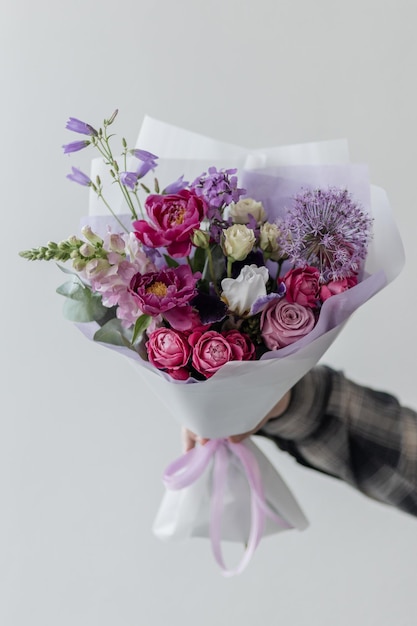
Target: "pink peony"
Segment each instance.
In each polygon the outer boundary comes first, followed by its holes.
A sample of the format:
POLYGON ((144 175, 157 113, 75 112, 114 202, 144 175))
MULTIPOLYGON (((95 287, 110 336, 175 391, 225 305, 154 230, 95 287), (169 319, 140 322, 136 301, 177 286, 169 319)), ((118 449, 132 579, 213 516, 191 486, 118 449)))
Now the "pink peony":
POLYGON ((233 354, 233 360, 250 360, 254 358, 255 352, 255 347, 250 338, 247 334, 242 333, 237 330, 230 330, 223 333, 223 335, 227 340, 231 346, 233 354))
POLYGON ((339 280, 335 281, 331 281, 326 284, 321 286, 319 295, 322 302, 323 302, 333 295, 336 295, 345 291, 356 285, 358 281, 356 276, 352 276, 339 280))
POLYGON ((319 280, 320 274, 318 269, 310 266, 290 270, 282 279, 286 288, 286 292, 285 296, 288 302, 294 303, 313 308, 317 308, 317 303, 319 288, 319 280))
POLYGON ((191 348, 185 336, 178 332, 169 328, 161 327, 149 334, 149 339, 146 345, 149 361, 158 369, 166 370, 174 379, 185 380, 189 377, 189 371, 186 367, 191 353, 191 348))
POLYGON ((181 265, 174 268, 167 268, 160 271, 143 274, 138 273, 131 279, 129 291, 133 296, 137 305, 142 312, 153 317, 162 314, 169 323, 177 330, 183 330, 191 328, 196 325, 196 313, 189 304, 190 300, 196 295, 197 291, 195 285, 201 274, 193 274, 188 265, 181 265))
POLYGON ((194 231, 200 227, 200 223, 207 213, 207 205, 204 199, 187 190, 181 190, 177 194, 165 195, 149 195, 146 200, 145 207, 151 222, 144 220, 133 221, 136 237, 145 245, 152 248, 166 247, 169 255, 173 257, 184 257, 189 255, 192 246, 191 237, 194 231))
POLYGON ((271 350, 277 350, 293 343, 307 334, 314 328, 316 320, 312 309, 296 303, 290 303, 283 299, 271 301, 262 312, 261 319, 261 331, 262 337, 267 347, 271 350))
POLYGON ((228 331, 224 333, 220 333, 216 331, 208 331, 204 332, 197 330, 189 335, 188 340, 193 349, 192 360, 192 364, 196 370, 206 378, 210 378, 224 365, 229 361, 238 360, 248 360, 252 358, 254 353, 254 347, 248 336, 245 335, 236 330, 228 331))

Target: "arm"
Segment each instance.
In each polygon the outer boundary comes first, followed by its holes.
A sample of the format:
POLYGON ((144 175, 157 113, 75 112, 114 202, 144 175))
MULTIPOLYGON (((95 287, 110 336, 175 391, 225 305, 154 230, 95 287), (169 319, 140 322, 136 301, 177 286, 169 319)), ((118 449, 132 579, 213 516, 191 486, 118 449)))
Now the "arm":
POLYGON ((397 507, 417 516, 417 413, 400 405, 393 396, 360 386, 345 378, 343 374, 322 366, 316 366, 293 388, 289 407, 279 416, 265 421, 258 433, 271 439, 281 448, 293 455, 300 463, 342 479, 371 497, 397 507))

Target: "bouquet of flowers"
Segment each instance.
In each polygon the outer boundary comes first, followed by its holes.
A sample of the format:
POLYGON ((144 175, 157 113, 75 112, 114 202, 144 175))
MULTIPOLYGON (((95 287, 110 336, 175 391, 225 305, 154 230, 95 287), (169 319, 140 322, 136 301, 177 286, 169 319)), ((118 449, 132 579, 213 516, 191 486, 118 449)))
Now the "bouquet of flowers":
MULTIPOLYGON (((304 528, 307 522, 287 487, 253 442, 228 445, 225 437, 253 429, 280 397, 317 362, 353 311, 383 287, 399 270, 402 260, 399 240, 390 268, 382 266, 378 239, 388 226, 378 214, 371 215, 371 196, 365 168, 346 163, 312 162, 304 148, 294 164, 275 165, 273 158, 262 168, 242 164, 242 150, 237 158, 239 168, 199 159, 173 159, 166 147, 167 128, 149 119, 142 129, 142 143, 131 149, 124 138, 121 143, 121 157, 115 157, 109 128, 115 121, 117 110, 99 129, 71 117, 66 128, 87 138, 64 145, 65 154, 92 146, 101 153, 90 177, 74 167, 67 178, 91 189, 93 213, 96 199, 105 204, 111 215, 107 217, 90 216, 83 220, 81 234, 20 253, 25 259, 71 262, 70 280, 56 290, 66 298, 64 313, 89 337, 131 358, 144 380, 154 388, 182 424, 213 441, 184 455, 168 469, 164 482, 177 493, 167 493, 156 522, 156 533, 165 537, 198 535, 211 536, 214 554, 226 574, 242 571, 263 534, 293 527, 304 528), (220 550, 220 539, 240 540, 248 545, 241 564, 232 572, 225 567, 220 550), (185 168, 163 182, 152 175, 157 167, 170 173, 180 164, 185 168), (157 156, 145 144, 158 138, 162 153, 157 156), (192 173, 189 181, 184 179, 184 171, 192 173), (120 199, 129 212, 120 211, 120 199), (252 523, 245 507, 250 503, 252 523), (223 533, 218 529, 223 516, 223 533)), ((177 138, 173 146, 185 146, 191 134, 169 127, 177 138)), ((385 199, 379 194, 378 206, 388 215, 385 199)), ((218 143, 219 161, 224 161, 224 147, 218 143)))

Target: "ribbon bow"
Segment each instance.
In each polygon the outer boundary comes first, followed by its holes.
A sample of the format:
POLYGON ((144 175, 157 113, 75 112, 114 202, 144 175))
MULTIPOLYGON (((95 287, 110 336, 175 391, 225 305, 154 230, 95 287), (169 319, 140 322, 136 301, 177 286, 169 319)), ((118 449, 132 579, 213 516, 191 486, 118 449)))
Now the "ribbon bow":
POLYGON ((210 461, 214 457, 210 518, 210 537, 213 554, 224 575, 228 577, 241 573, 249 563, 259 543, 263 533, 266 518, 270 518, 280 526, 286 528, 293 528, 293 526, 280 517, 267 505, 263 489, 261 473, 255 456, 249 448, 243 443, 231 443, 226 439, 214 439, 209 441, 205 445, 196 447, 174 461, 166 469, 163 476, 163 482, 167 489, 174 490, 180 490, 190 485, 198 479, 207 468, 210 461), (251 517, 251 524, 249 536, 244 553, 238 565, 233 569, 228 569, 225 565, 221 548, 221 523, 225 485, 228 467, 228 450, 239 459, 245 473, 250 489, 251 517))

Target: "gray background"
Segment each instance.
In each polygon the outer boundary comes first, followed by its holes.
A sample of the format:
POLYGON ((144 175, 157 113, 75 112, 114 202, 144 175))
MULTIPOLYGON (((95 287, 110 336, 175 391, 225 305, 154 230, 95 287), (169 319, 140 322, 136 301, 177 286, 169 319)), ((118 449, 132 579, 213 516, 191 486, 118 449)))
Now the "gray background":
MULTIPOLYGON (((180 452, 178 428, 122 358, 85 340, 61 315, 62 300, 54 291, 63 278, 54 265, 30 265, 17 257, 17 251, 72 234, 87 205, 86 191, 64 179, 71 165, 87 168, 90 155, 63 156, 60 146, 74 138, 63 128, 69 115, 98 124, 117 107, 121 110, 116 131, 134 141, 144 113, 226 141, 257 147, 347 136, 353 161, 369 162, 372 181, 387 190, 405 246, 408 264, 398 280, 358 311, 324 359, 360 382, 396 392, 405 403, 417 406, 416 361, 416 72, 415 2, 411 0, 318 0, 170 2, 74 0, 70 3, 23 0, 2 0, 0 24, 1 78, 2 336, 0 471, 1 498, 0 623, 5 626, 117 626, 181 624, 287 624, 293 626, 408 626, 415 623, 416 519, 367 499, 344 484, 302 468, 266 442, 264 446, 301 503, 312 525, 307 531, 287 533, 263 540, 248 570, 236 579, 224 580, 213 561, 208 544, 201 539, 182 545, 164 545, 151 535, 151 525, 163 492, 160 479, 164 466, 180 452)), ((227 552, 232 561, 239 555, 233 548, 227 552)))

